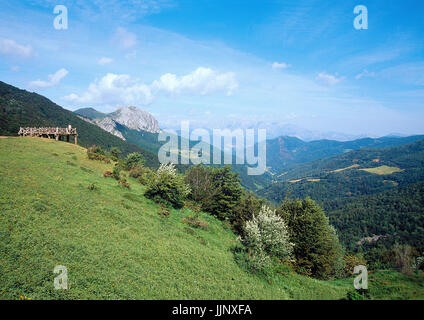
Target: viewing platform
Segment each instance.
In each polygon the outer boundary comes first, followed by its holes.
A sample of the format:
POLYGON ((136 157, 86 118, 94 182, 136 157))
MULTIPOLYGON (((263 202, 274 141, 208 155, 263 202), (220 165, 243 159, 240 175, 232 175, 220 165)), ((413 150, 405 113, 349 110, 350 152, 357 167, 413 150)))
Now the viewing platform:
POLYGON ((32 137, 42 137, 51 139, 53 138, 58 141, 66 138, 66 141, 69 142, 70 140, 70 136, 73 136, 75 145, 77 145, 77 138, 78 136, 76 128, 72 128, 69 124, 67 128, 63 128, 55 127, 57 128, 46 127, 34 128, 28 127, 24 127, 26 128, 20 127, 18 135, 23 137, 27 136, 32 137))

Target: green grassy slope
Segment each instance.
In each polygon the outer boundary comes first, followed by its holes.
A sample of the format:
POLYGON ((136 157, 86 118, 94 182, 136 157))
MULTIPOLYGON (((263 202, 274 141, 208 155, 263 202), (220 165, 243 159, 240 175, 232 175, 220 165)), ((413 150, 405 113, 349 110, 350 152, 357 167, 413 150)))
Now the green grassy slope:
MULTIPOLYGON (((410 275, 406 275, 396 272, 388 270, 380 270, 382 271, 368 272, 368 282, 369 294, 373 300, 420 300, 424 299, 424 274, 419 275, 415 274, 410 275)), ((345 286, 352 284, 352 279, 335 280, 331 283, 338 285, 345 286)))
POLYGON ((0 138, 0 299, 17 299, 25 295, 33 299, 270 299, 338 299, 344 297, 351 284, 324 282, 289 273, 268 277, 253 275, 235 263, 232 251, 236 238, 221 222, 206 214, 200 213, 201 219, 209 223, 209 230, 193 229, 184 224, 183 218, 192 213, 186 209, 178 211, 172 210, 169 219, 158 216, 158 205, 143 197, 144 187, 130 178, 131 190, 123 189, 112 178, 103 178, 102 173, 113 165, 88 160, 85 149, 64 142, 35 138, 0 138), (67 266, 69 274, 69 290, 54 290, 53 283, 55 275, 52 271, 57 264, 67 266), (88 190, 90 184, 95 184, 97 190, 88 190))

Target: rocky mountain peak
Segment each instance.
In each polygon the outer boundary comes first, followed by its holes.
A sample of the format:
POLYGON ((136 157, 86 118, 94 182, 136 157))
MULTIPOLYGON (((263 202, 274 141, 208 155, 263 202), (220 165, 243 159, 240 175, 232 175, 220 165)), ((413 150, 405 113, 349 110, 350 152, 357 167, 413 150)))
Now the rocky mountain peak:
POLYGON ((134 106, 125 106, 127 107, 122 107, 117 110, 109 115, 114 121, 131 129, 139 131, 141 130, 153 133, 157 133, 160 132, 159 124, 155 118, 149 113, 134 106))

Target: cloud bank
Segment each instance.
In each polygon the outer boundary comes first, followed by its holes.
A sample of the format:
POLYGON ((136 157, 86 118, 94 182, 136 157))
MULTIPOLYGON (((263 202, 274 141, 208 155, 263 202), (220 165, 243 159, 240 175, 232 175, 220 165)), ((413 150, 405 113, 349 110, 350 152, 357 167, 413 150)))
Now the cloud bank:
POLYGON ((74 93, 67 96, 63 97, 64 100, 75 104, 88 104, 127 105, 131 104, 142 105, 147 105, 151 104, 155 96, 162 95, 169 95, 173 97, 181 95, 206 95, 214 93, 222 92, 227 95, 232 95, 238 86, 234 73, 230 72, 226 73, 220 73, 208 68, 200 67, 189 74, 179 77, 177 75, 169 73, 162 75, 159 80, 153 81, 150 85, 143 83, 139 80, 125 74, 117 75, 119 74, 108 73, 102 78, 91 83, 86 91, 81 96, 74 93))

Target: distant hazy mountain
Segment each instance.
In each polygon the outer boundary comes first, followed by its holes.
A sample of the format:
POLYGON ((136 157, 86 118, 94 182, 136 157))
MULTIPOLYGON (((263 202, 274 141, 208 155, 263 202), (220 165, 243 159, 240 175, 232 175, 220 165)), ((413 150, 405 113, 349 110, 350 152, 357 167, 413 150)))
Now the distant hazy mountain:
POLYGON ((284 124, 277 122, 259 122, 252 127, 257 128, 262 128, 267 130, 267 139, 272 139, 276 138, 280 136, 289 136, 298 138, 304 141, 312 141, 325 139, 341 141, 347 141, 362 138, 366 135, 358 134, 355 135, 332 131, 324 132, 316 130, 311 130, 300 127, 296 125, 290 124, 284 124))
MULTIPOLYGON (((266 140, 274 139, 281 136, 288 136, 295 137, 304 141, 312 141, 326 139, 340 141, 348 141, 368 137, 364 134, 350 134, 332 131, 324 132, 316 130, 310 130, 291 124, 287 124, 275 121, 274 122, 260 121, 244 121, 240 120, 226 121, 223 118, 223 122, 218 126, 210 125, 204 125, 196 124, 196 122, 190 122, 190 131, 199 128, 205 129, 211 132, 214 129, 227 129, 231 130, 242 129, 266 129, 266 140)), ((164 130, 171 129, 179 132, 180 126, 179 122, 174 124, 163 127, 164 130)), ((399 134, 396 136, 403 136, 399 134)))

